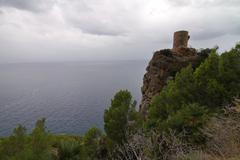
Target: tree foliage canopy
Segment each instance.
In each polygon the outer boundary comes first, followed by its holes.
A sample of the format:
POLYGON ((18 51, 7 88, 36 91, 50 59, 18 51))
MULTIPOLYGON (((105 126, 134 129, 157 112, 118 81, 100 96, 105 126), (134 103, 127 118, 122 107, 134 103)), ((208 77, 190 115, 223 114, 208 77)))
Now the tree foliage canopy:
POLYGON ((189 123, 195 123, 190 125, 191 130, 190 134, 197 134, 193 131, 198 131, 199 126, 202 126, 210 114, 221 112, 224 105, 228 104, 234 96, 240 95, 240 46, 238 43, 236 47, 220 55, 214 49, 206 60, 194 71, 191 66, 189 66, 183 69, 177 74, 174 80, 169 81, 160 94, 155 97, 152 102, 147 123, 148 128, 156 127, 163 131, 170 128, 178 131, 189 130, 189 123), (194 121, 188 119, 192 117, 194 121))
POLYGON ((105 110, 104 117, 104 128, 108 137, 115 142, 120 143, 122 143, 126 138, 126 133, 128 129, 129 120, 131 120, 134 115, 135 110, 136 102, 132 100, 132 97, 130 92, 126 90, 122 90, 115 94, 115 95, 111 102, 111 107, 110 105, 109 109, 105 110))

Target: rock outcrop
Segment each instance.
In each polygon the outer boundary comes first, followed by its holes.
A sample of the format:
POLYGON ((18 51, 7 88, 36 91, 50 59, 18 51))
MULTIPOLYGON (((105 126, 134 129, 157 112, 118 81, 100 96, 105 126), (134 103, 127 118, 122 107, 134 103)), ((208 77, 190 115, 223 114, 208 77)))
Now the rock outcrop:
POLYGON ((175 76, 177 72, 178 72, 183 68, 189 65, 190 63, 194 68, 196 67, 200 64, 202 60, 206 58, 208 54, 204 52, 204 54, 202 54, 198 53, 196 49, 192 48, 187 48, 186 43, 186 36, 189 40, 188 32, 184 31, 179 31, 181 32, 180 34, 176 34, 177 32, 175 33, 174 38, 174 44, 173 49, 165 49, 158 51, 155 52, 151 60, 146 68, 147 72, 144 76, 143 81, 143 85, 141 89, 142 93, 142 100, 140 106, 140 112, 145 116, 147 116, 148 111, 152 98, 156 95, 160 93, 160 92, 167 83, 168 80, 174 79, 175 76), (180 35, 180 37, 179 37, 175 35, 180 35), (184 42, 180 41, 183 40, 184 42))

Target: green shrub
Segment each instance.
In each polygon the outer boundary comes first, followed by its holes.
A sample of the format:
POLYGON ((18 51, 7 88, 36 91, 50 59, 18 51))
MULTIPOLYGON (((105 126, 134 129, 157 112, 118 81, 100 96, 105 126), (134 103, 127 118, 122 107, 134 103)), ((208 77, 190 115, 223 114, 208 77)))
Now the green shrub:
POLYGON ((46 133, 45 120, 44 118, 37 121, 35 127, 32 132, 31 137, 31 144, 32 150, 35 155, 39 156, 43 154, 47 154, 48 151, 50 146, 49 140, 49 136, 47 132, 46 133))
POLYGON ((36 125, 31 135, 27 135, 26 132, 26 128, 21 125, 19 125, 14 129, 13 134, 13 135, 8 138, 4 139, 0 147, 0 159, 9 160, 48 160, 52 159, 50 151, 50 147, 48 135, 45 130, 45 119, 41 119, 36 122, 36 125))
POLYGON ((102 133, 99 129, 95 128, 90 128, 86 134, 85 135, 83 139, 84 149, 85 153, 89 159, 93 159, 97 157, 98 157, 98 151, 100 147, 99 145, 100 139, 102 135, 102 133))
POLYGON ((165 86, 159 95, 154 98, 150 107, 149 116, 146 123, 148 128, 155 128, 164 131, 170 128, 179 132, 185 131, 187 130, 194 139, 201 135, 199 132, 201 127, 204 125, 209 114, 218 113, 222 111, 223 106, 231 102, 232 98, 240 94, 240 46, 238 43, 235 48, 219 56, 216 52, 216 50, 213 50, 209 57, 195 70, 194 70, 189 66, 181 70, 176 76, 174 80, 168 82, 167 86, 165 86), (196 123, 190 125, 192 117, 196 120, 196 123))
POLYGON ((19 125, 13 130, 13 134, 10 137, 3 140, 1 144, 0 158, 3 157, 14 156, 18 154, 23 151, 26 147, 26 139, 27 141, 26 132, 26 128, 24 126, 20 125, 19 125))
POLYGON ((105 110, 104 117, 104 128, 107 135, 111 140, 119 144, 126 140, 126 135, 128 131, 129 123, 129 121, 133 121, 137 116, 136 114, 137 114, 135 110, 136 102, 132 100, 132 97, 129 91, 125 90, 121 90, 115 95, 111 102, 111 107, 110 105, 109 109, 105 110))
POLYGON ((60 145, 58 147, 58 154, 57 152, 58 158, 60 160, 79 160, 83 159, 80 157, 83 156, 82 153, 82 147, 80 143, 78 141, 74 140, 61 140, 60 145))

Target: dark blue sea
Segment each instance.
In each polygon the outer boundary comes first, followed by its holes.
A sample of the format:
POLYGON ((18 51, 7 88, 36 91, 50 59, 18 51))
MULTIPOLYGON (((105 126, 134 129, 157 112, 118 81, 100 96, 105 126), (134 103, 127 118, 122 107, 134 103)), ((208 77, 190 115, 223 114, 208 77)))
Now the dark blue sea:
POLYGON ((132 94, 135 99, 139 102, 141 98, 141 93, 140 89, 142 85, 142 79, 147 65, 147 61, 111 61, 106 62, 65 62, 43 63, 22 63, 0 64, 0 136, 6 136, 11 134, 14 127, 18 124, 23 124, 30 133, 37 119, 46 118, 46 125, 48 130, 53 133, 81 135, 85 133, 90 127, 97 127, 103 129, 103 118, 104 110, 109 106, 111 99, 116 92, 121 89, 128 89, 132 94))

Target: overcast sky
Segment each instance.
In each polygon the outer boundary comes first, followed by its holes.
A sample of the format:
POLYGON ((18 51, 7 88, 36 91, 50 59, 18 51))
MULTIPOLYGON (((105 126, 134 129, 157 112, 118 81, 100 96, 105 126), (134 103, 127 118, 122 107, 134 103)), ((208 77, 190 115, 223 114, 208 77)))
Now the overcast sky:
POLYGON ((216 45, 220 46, 221 51, 226 50, 234 46, 236 42, 240 41, 240 0, 0 0, 0 63, 11 62, 59 61, 105 60, 124 60, 149 59, 154 51, 163 48, 172 48, 172 35, 175 30, 188 30, 191 36, 189 44, 193 47, 199 48, 212 47, 216 45))

